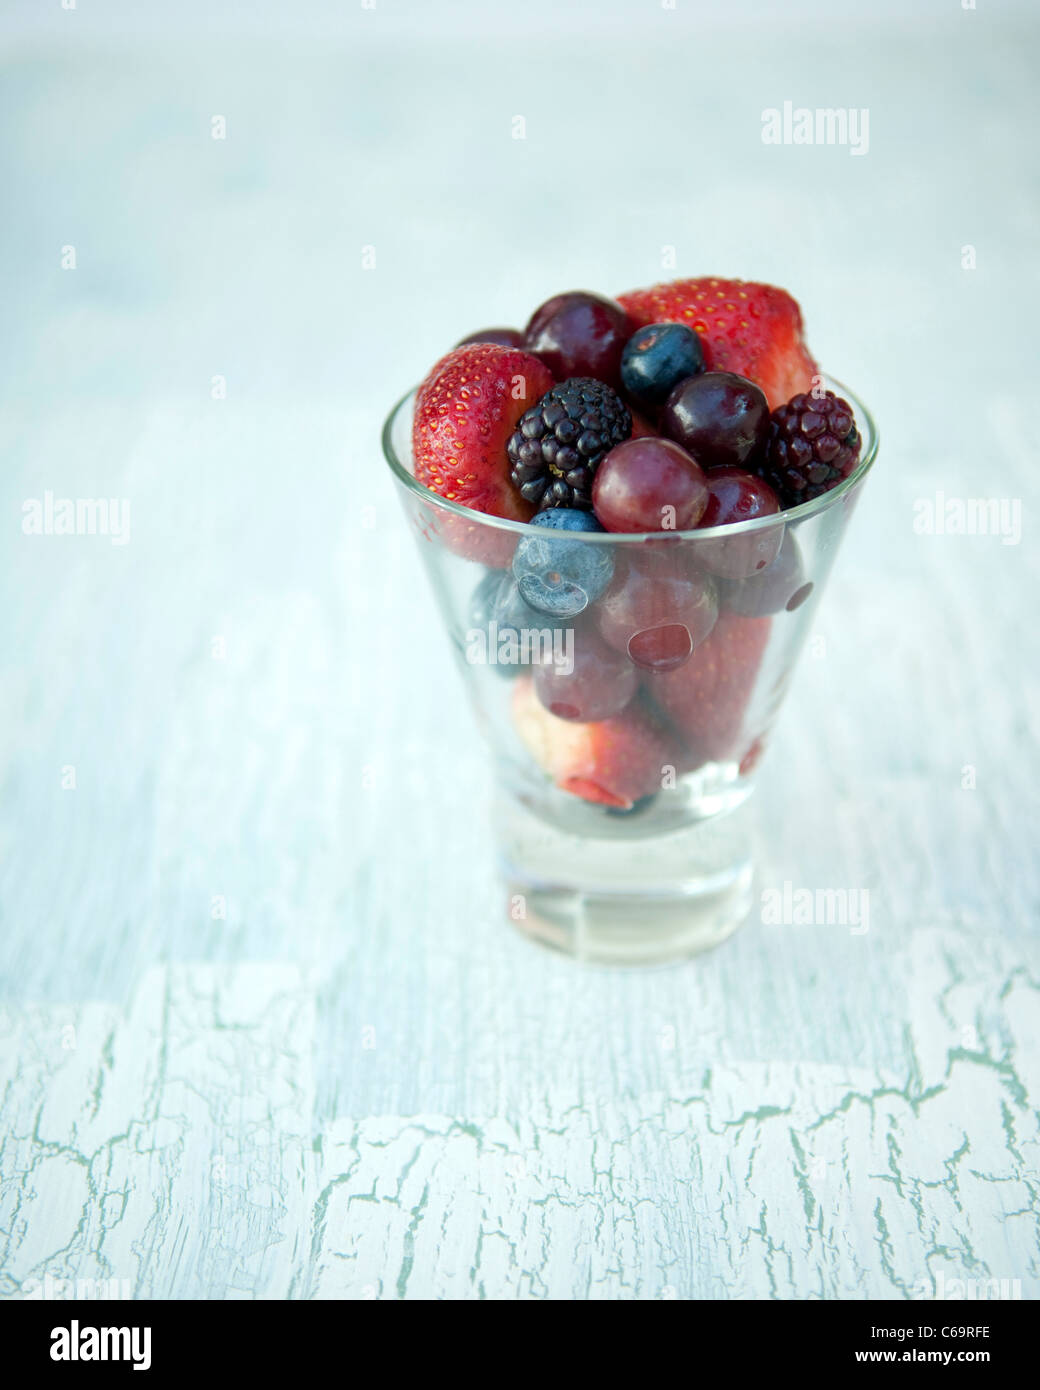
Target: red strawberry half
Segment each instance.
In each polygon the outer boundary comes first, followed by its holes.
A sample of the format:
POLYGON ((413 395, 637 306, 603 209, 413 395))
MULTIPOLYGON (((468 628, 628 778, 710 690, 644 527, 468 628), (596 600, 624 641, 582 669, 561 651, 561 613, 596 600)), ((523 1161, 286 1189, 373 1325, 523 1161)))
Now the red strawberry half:
POLYGON ((801 313, 797 302, 783 289, 759 283, 710 277, 704 277, 667 283, 617 296, 636 326, 659 322, 685 322, 698 333, 704 346, 706 369, 736 373, 757 383, 765 393, 772 410, 800 392, 809 392, 818 369, 804 343, 801 313))
MULTIPOLYGON (((483 343, 460 346, 438 361, 418 390, 413 421, 414 477, 440 496, 487 515, 527 522, 535 509, 520 496, 510 479, 506 445, 521 415, 554 385, 552 375, 540 360, 515 348, 483 343)), ((471 527, 460 518, 442 516, 437 530, 452 550, 492 565, 508 563, 515 537, 474 523, 471 527)))
POLYGON ((691 757, 683 770, 691 770, 705 762, 720 760, 734 755, 747 706, 769 636, 771 618, 747 618, 721 613, 710 636, 696 649, 686 663, 673 671, 647 674, 643 688, 662 709, 688 745, 691 757))
POLYGON ((519 736, 540 767, 551 776, 558 787, 585 800, 615 808, 630 809, 634 802, 661 789, 664 769, 674 763, 661 729, 647 712, 634 704, 621 714, 599 722, 577 723, 555 717, 541 703, 528 676, 516 681, 513 700, 513 718, 519 736))

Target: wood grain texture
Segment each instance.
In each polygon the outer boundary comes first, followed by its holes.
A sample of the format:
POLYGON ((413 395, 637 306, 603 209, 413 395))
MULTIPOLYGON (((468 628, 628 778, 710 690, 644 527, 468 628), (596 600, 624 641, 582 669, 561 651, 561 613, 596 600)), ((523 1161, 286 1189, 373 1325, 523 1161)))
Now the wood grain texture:
MULTIPOLYGON (((1040 230, 1036 185, 1022 176, 1019 134, 1035 128, 1037 33, 957 10, 918 27, 742 33, 742 85, 730 81, 728 32, 677 14, 637 20, 647 64, 630 78, 663 112, 660 145, 637 151, 625 115, 565 86, 532 37, 434 40, 435 64, 379 13, 345 17, 340 44, 142 49, 64 41, 4 59, 0 178, 20 216, 0 226, 0 284, 8 318, 0 366, 0 1297, 35 1297, 59 1280, 110 1281, 134 1298, 916 1298, 996 1280, 1040 1296, 1040 1004, 1035 723, 1040 697, 1032 612, 1038 587, 1033 366, 1040 294, 1028 261, 1040 230), (791 285, 824 365, 870 400, 882 427, 882 458, 857 510, 760 778, 760 886, 869 891, 870 930, 750 921, 722 950, 671 970, 582 969, 527 944, 505 926, 487 815, 488 771, 376 443, 384 411, 447 345, 482 322, 516 321, 548 294, 574 284, 617 290, 662 278, 669 245, 679 274, 718 269, 791 285), (766 148, 759 139, 762 106, 836 101, 818 80, 852 44, 859 59, 846 100, 871 109, 871 153, 766 148), (561 134, 588 147, 592 172, 627 170, 625 202, 594 229, 572 215, 571 193, 535 197, 561 134), (22 505, 44 494, 129 499, 132 538, 23 536, 22 505), (915 532, 916 504, 938 492, 1021 501, 1021 540, 915 532), (443 184, 443 149, 465 149, 481 172, 479 196, 443 184), (687 131, 712 129, 686 179, 687 131), (213 113, 227 115, 228 140, 209 140, 213 113), (515 111, 527 113, 527 140, 510 138, 515 111)), ((588 37, 591 70, 618 55, 607 26, 588 37)))

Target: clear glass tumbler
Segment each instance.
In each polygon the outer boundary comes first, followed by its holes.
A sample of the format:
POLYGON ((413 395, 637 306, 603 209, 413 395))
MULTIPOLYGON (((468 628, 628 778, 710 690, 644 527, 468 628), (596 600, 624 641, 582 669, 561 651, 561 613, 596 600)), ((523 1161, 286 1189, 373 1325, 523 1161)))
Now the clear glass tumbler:
MULTIPOLYGON (((394 408, 384 427, 383 448, 414 532, 494 766, 496 835, 508 917, 524 934, 588 961, 653 964, 695 953, 723 941, 746 917, 753 903, 753 863, 748 801, 763 751, 854 504, 877 451, 877 433, 868 412, 842 384, 824 381, 852 405, 863 443, 856 470, 834 490, 774 517, 697 531, 632 534, 567 532, 564 547, 590 547, 583 560, 610 579, 600 597, 566 618, 551 618, 519 601, 511 568, 518 546, 560 545, 560 534, 478 513, 437 496, 414 478, 411 466, 413 391, 394 408)), ((549 578, 566 585, 569 561, 549 578)))

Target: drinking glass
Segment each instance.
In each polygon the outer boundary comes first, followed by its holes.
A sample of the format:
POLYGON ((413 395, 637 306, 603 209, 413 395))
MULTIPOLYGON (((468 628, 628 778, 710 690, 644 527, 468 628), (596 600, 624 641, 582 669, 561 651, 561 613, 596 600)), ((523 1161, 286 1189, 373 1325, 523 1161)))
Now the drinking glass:
POLYGON ((862 440, 861 458, 851 475, 829 492, 775 516, 701 530, 638 534, 554 532, 473 511, 430 492, 412 474, 413 391, 394 407, 383 430, 383 449, 417 542, 491 765, 495 830, 507 921, 530 937, 589 962, 657 963, 690 955, 720 943, 740 925, 752 907, 754 871, 749 803, 768 740, 844 531, 877 451, 877 432, 868 412, 843 384, 824 378, 824 385, 851 403, 862 440), (593 547, 593 569, 612 573, 604 594, 572 615, 551 617, 520 603, 528 621, 518 622, 511 563, 523 543, 593 547), (605 678, 597 685, 594 659, 573 700, 569 693, 582 653, 605 653, 605 678), (614 704, 632 691, 623 710, 599 718, 598 699, 614 704))

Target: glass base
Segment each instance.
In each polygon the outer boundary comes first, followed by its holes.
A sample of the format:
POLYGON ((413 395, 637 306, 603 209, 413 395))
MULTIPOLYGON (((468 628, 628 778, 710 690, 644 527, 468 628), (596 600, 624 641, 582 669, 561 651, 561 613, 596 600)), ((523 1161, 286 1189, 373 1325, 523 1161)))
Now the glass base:
POLYGON ((723 942, 746 918, 753 904, 754 867, 751 850, 750 807, 746 800, 734 809, 652 837, 633 829, 632 838, 623 838, 617 821, 602 838, 584 829, 579 835, 543 820, 502 792, 495 811, 501 871, 508 887, 508 916, 524 935, 587 962, 615 964, 661 964, 693 955, 723 942))

